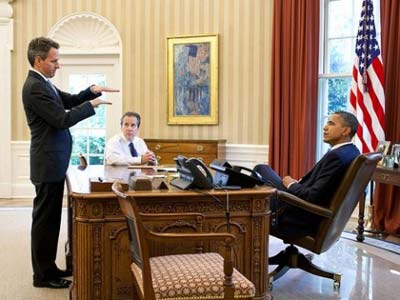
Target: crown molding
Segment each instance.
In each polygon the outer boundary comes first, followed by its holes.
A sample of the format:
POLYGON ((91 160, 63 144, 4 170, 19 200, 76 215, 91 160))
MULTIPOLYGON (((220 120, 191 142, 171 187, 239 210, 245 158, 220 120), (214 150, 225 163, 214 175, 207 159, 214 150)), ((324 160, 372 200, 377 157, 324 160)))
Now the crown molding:
POLYGON ((9 4, 14 1, 12 0, 0 0, 0 18, 11 18, 13 14, 13 10, 11 5, 9 4))

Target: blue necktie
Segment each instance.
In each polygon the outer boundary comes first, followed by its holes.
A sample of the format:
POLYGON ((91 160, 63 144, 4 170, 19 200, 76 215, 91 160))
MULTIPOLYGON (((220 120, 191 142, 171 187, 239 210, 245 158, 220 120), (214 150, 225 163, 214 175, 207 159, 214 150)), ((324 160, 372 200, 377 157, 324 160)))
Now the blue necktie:
POLYGON ((56 89, 50 80, 47 80, 47 82, 50 86, 52 90, 55 94, 57 96, 59 96, 58 93, 56 89))
POLYGON ((131 157, 138 157, 138 154, 132 142, 129 144, 129 146, 131 155, 133 156, 131 157))

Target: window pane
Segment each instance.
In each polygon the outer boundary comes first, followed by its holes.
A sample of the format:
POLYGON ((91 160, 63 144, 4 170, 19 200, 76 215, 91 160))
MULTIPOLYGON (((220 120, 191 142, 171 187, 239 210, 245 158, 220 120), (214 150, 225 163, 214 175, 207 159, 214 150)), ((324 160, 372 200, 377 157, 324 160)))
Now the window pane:
POLYGON ((100 132, 101 136, 89 136, 89 153, 94 154, 104 154, 105 142, 105 140, 104 133, 100 132))
POLYGON ((93 84, 100 85, 105 85, 105 74, 71 74, 69 77, 69 91, 74 94, 78 93, 82 90, 93 84))
POLYGON ((89 159, 89 164, 92 165, 102 165, 104 160, 104 158, 102 157, 94 156, 90 156, 89 159))
POLYGON ((82 153, 83 155, 87 153, 87 136, 85 131, 75 130, 71 130, 71 133, 73 137, 73 141, 72 154, 75 155, 82 153))
POLYGON ((327 114, 329 115, 339 110, 348 110, 348 101, 350 89, 351 82, 351 78, 331 78, 327 80, 328 82, 328 110, 327 114))
POLYGON ((352 71, 352 67, 354 62, 355 54, 355 39, 351 38, 344 39, 336 39, 328 41, 328 73, 337 73, 335 74, 341 73, 350 74, 352 71))
MULTIPOLYGON (((357 33, 358 21, 360 14, 355 19, 355 11, 360 11, 361 7, 361 2, 358 10, 354 9, 354 4, 357 6, 357 3, 352 3, 354 1, 344 0, 330 0, 328 6, 328 38, 348 36, 355 36, 357 33)), ((354 2, 359 2, 358 0, 354 2)))
POLYGON ((79 160, 78 156, 76 156, 72 155, 71 158, 70 162, 72 166, 73 165, 78 165, 80 164, 80 160, 79 160))

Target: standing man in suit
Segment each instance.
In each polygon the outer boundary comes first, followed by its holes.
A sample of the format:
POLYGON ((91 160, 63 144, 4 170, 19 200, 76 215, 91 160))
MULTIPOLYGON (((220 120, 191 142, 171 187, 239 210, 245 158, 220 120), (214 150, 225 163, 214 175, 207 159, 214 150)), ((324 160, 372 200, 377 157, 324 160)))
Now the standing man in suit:
MULTIPOLYGON (((321 205, 327 205, 330 198, 337 188, 340 182, 350 164, 360 153, 356 146, 352 143, 352 139, 357 131, 358 126, 358 122, 356 118, 353 114, 343 111, 339 111, 332 114, 323 128, 323 141, 332 147, 311 170, 298 181, 290 176, 285 176, 281 178, 267 165, 257 165, 254 169, 265 179, 267 183, 279 189, 290 193, 309 202, 321 205)), ((273 199, 271 205, 275 215, 275 223, 271 225, 278 226, 278 230, 283 231, 289 235, 308 233, 315 229, 320 219, 308 213, 296 208, 288 206, 284 203, 280 203, 278 199, 273 199)))
POLYGON ((31 67, 22 92, 24 109, 31 134, 30 157, 30 178, 35 187, 36 195, 34 199, 33 206, 31 236, 31 250, 33 273, 33 283, 34 287, 66 288, 70 285, 71 281, 62 278, 73 275, 70 270, 63 271, 58 268, 55 263, 60 226, 65 176, 69 163, 72 147, 72 139, 68 128, 85 119, 95 114, 94 108, 111 102, 97 98, 104 92, 115 92, 119 90, 93 85, 75 95, 64 92, 53 86, 49 79, 54 77, 56 70, 60 68, 59 59, 59 44, 49 38, 41 37, 32 40, 29 44, 27 54, 31 67))
POLYGON ((157 161, 154 153, 148 149, 146 144, 143 139, 137 136, 141 122, 141 118, 139 114, 135 112, 127 112, 122 115, 120 122, 122 132, 114 136, 106 143, 105 156, 106 164, 113 165, 124 165, 143 164, 156 165, 157 161))

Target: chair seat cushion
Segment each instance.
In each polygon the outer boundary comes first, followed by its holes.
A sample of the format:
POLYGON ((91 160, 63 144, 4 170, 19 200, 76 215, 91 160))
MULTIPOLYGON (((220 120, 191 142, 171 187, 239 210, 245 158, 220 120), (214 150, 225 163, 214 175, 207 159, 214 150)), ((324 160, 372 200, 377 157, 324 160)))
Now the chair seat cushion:
MULTIPOLYGON (((183 300, 200 299, 223 299, 224 286, 223 259, 218 253, 205 253, 203 254, 190 254, 174 255, 155 257, 150 258, 153 286, 156 299, 170 300, 175 299, 183 300)), ((235 287, 235 299, 255 297, 255 285, 234 268, 232 281, 235 287)), ((138 268, 133 263, 132 270, 138 276, 138 268)))

